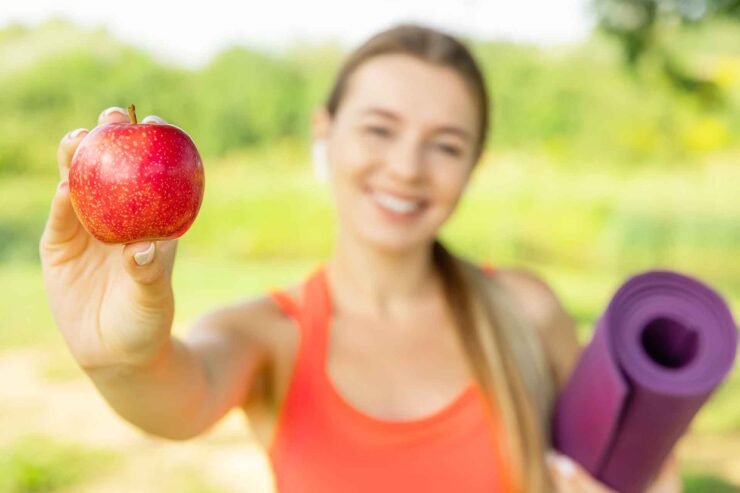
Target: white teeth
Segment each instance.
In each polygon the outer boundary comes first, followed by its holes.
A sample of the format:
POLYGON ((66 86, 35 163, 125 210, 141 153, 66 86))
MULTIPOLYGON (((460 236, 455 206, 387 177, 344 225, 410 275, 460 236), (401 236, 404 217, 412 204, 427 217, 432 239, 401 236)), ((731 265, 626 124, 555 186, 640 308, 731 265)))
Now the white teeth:
POLYGON ((417 209, 420 207, 420 202, 402 199, 392 195, 386 194, 382 192, 374 191, 373 195, 376 201, 385 207, 399 213, 408 213, 417 209))

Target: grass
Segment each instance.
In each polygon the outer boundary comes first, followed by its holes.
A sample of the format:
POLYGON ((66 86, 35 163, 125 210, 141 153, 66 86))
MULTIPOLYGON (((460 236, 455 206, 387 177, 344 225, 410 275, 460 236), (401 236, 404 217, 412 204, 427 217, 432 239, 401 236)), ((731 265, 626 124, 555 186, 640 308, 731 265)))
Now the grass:
POLYGON ((685 493, 737 493, 740 487, 736 484, 730 483, 715 475, 699 472, 689 471, 682 474, 682 482, 685 493))
POLYGON ((46 301, 40 267, 36 264, 28 262, 14 261, 0 264, 0 313, 2 313, 2 326, 0 326, 0 350, 10 348, 42 344, 63 344, 62 340, 55 327, 46 301))
POLYGON ((168 473, 166 485, 162 490, 171 493, 224 493, 224 489, 217 486, 213 486, 201 472, 188 468, 181 468, 178 470, 168 473))
POLYGON ((92 479, 98 475, 111 473, 122 458, 112 451, 88 448, 75 444, 61 443, 40 435, 26 435, 5 446, 0 447, 0 491, 7 493, 50 493, 63 490, 71 491, 71 487, 92 479))

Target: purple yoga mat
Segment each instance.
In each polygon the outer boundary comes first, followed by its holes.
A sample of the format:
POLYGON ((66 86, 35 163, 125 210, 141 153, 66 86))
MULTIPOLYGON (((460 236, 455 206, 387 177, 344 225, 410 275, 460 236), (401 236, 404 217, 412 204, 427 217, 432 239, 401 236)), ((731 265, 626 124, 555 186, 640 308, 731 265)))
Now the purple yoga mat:
POLYGON ((579 462, 595 477, 620 493, 642 493, 659 470, 663 462, 698 410, 731 370, 737 350, 738 332, 730 310, 719 294, 698 280, 672 271, 652 270, 631 277, 616 292, 598 321, 591 342, 584 350, 566 386, 558 397, 553 418, 553 444, 555 448, 579 462))

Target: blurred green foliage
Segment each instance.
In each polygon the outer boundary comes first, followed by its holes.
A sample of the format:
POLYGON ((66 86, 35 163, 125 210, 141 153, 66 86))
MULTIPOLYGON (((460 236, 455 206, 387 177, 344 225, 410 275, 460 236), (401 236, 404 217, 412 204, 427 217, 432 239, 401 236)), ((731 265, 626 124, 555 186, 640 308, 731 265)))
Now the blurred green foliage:
POLYGON ((661 48, 661 31, 668 29, 681 29, 695 26, 708 20, 722 20, 730 22, 740 22, 740 0, 592 0, 591 4, 598 20, 599 27, 619 39, 623 45, 627 61, 633 65, 647 52, 661 48))
MULTIPOLYGON (((188 131, 208 158, 246 147, 273 146, 278 141, 288 141, 303 149, 306 144, 311 110, 325 99, 343 53, 336 45, 300 45, 281 53, 263 53, 239 45, 226 49, 201 68, 191 70, 164 65, 144 51, 117 42, 103 30, 85 31, 62 20, 53 20, 33 30, 15 25, 0 32, 0 173, 50 172, 49 161, 61 136, 77 126, 93 127, 98 113, 107 106, 135 103, 141 116, 157 114, 188 131)), ((740 30, 718 22, 686 32, 680 31, 671 38, 686 62, 696 65, 721 89, 722 104, 707 106, 699 99, 677 90, 663 77, 660 62, 646 63, 638 81, 621 68, 619 44, 597 33, 588 43, 548 48, 473 40, 470 44, 484 67, 494 101, 494 129, 491 144, 498 149, 523 149, 542 152, 564 165, 603 166, 609 164, 628 166, 640 163, 694 163, 702 155, 739 147, 740 135, 740 30)))

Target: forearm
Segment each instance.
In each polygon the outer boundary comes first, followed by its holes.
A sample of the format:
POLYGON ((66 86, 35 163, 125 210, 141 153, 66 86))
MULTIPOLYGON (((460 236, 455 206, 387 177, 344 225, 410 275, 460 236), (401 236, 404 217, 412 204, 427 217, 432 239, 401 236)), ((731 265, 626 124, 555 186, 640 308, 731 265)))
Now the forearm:
POLYGON ((143 367, 116 366, 103 368, 85 369, 86 373, 109 404, 121 417, 148 433, 175 440, 184 440, 197 435, 202 429, 208 412, 206 408, 209 401, 209 387, 207 375, 204 367, 192 350, 177 338, 171 337, 158 356, 150 365, 143 367))

